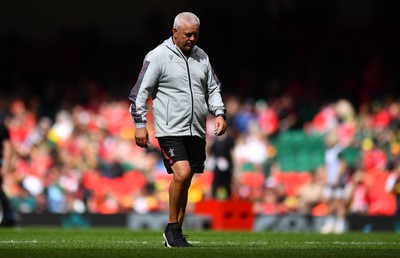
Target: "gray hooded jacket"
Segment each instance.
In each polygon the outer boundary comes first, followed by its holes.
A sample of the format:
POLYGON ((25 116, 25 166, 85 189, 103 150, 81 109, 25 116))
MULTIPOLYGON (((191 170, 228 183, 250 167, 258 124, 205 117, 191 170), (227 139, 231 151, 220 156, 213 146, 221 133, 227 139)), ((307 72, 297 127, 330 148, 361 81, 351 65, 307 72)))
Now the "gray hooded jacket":
POLYGON ((146 117, 148 110, 147 101, 150 96, 152 97, 152 108, 154 116, 155 132, 155 137, 174 136, 197 136, 205 138, 206 132, 206 122, 207 114, 210 113, 216 116, 225 113, 225 109, 220 92, 220 83, 212 68, 207 54, 200 48, 195 46, 187 59, 176 45, 175 47, 171 37, 146 55, 144 62, 136 83, 130 93, 129 99, 131 100, 130 111, 136 128, 145 127, 147 121, 146 117))

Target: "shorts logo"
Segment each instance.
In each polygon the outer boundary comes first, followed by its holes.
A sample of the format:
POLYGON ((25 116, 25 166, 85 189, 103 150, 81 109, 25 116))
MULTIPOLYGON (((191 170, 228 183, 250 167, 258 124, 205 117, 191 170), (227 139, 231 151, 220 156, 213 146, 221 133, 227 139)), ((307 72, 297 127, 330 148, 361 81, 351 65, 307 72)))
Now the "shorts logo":
POLYGON ((174 151, 173 147, 172 149, 171 147, 168 151, 170 155, 170 157, 174 157, 175 156, 174 151))

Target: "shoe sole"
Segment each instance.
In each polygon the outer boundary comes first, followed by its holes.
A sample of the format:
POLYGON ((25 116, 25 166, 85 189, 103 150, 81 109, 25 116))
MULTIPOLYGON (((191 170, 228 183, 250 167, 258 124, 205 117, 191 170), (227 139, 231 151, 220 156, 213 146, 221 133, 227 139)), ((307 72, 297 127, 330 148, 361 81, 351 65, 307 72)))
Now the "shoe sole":
MULTIPOLYGON (((164 246, 169 248, 173 248, 174 247, 169 244, 165 235, 165 233, 163 233, 164 245, 164 246)), ((187 246, 185 247, 194 247, 191 245, 187 246)))
POLYGON ((172 246, 170 246, 165 235, 165 233, 163 233, 163 237, 165 241, 164 244, 165 248, 166 247, 172 248, 172 246))

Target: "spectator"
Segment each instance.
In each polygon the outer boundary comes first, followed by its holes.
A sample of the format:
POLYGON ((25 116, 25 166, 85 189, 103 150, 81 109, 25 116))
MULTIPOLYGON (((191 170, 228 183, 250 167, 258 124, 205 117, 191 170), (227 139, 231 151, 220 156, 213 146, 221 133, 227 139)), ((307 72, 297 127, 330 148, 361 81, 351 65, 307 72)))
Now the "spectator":
POLYGON ((321 233, 325 234, 334 232, 340 234, 345 232, 346 220, 345 222, 346 210, 346 197, 344 188, 346 181, 346 163, 341 154, 343 147, 338 142, 337 134, 335 132, 331 132, 326 137, 325 163, 326 181, 323 191, 323 197, 328 207, 328 214, 325 223, 321 229, 321 233))
POLYGON ((11 204, 9 198, 3 188, 3 181, 6 176, 9 176, 9 173, 11 173, 13 168, 12 160, 13 150, 10 138, 9 130, 5 124, 5 119, 6 117, 3 110, 0 110, 0 226, 14 226, 16 223, 14 212, 11 207, 11 204))
POLYGON ((273 187, 266 187, 263 194, 262 199, 254 202, 254 213, 260 215, 278 215, 282 212, 280 208, 279 196, 275 188, 273 187))
POLYGON ((352 175, 350 180, 346 187, 346 190, 349 196, 348 210, 350 214, 366 215, 368 210, 368 187, 365 182, 365 171, 360 169, 355 171, 352 175))
POLYGON ((213 173, 212 190, 212 197, 216 199, 223 200, 230 199, 232 194, 232 189, 233 171, 234 173, 233 164, 232 151, 233 151, 235 140, 232 136, 228 130, 225 134, 220 137, 214 137, 213 141, 210 148, 210 156, 209 158, 213 160, 213 164, 212 169, 213 173))
POLYGON ((313 209, 322 202, 323 192, 324 187, 326 184, 326 174, 323 166, 312 173, 312 176, 311 180, 299 189, 297 197, 298 199, 298 211, 301 215, 305 217, 307 222, 311 226, 313 222, 312 220, 313 216, 313 209))
POLYGON ((389 175, 387 178, 385 186, 385 190, 387 193, 391 193, 395 194, 396 200, 396 208, 395 219, 396 217, 395 229, 397 233, 400 233, 400 166, 397 166, 389 175))

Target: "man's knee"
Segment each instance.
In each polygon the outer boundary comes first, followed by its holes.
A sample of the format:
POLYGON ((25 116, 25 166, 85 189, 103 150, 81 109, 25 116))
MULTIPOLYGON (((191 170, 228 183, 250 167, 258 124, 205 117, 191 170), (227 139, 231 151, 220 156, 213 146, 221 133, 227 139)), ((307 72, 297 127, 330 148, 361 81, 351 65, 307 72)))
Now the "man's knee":
POLYGON ((188 182, 190 183, 192 177, 192 173, 189 162, 187 161, 178 161, 174 163, 172 167, 173 173, 173 180, 179 182, 183 183, 188 182))

